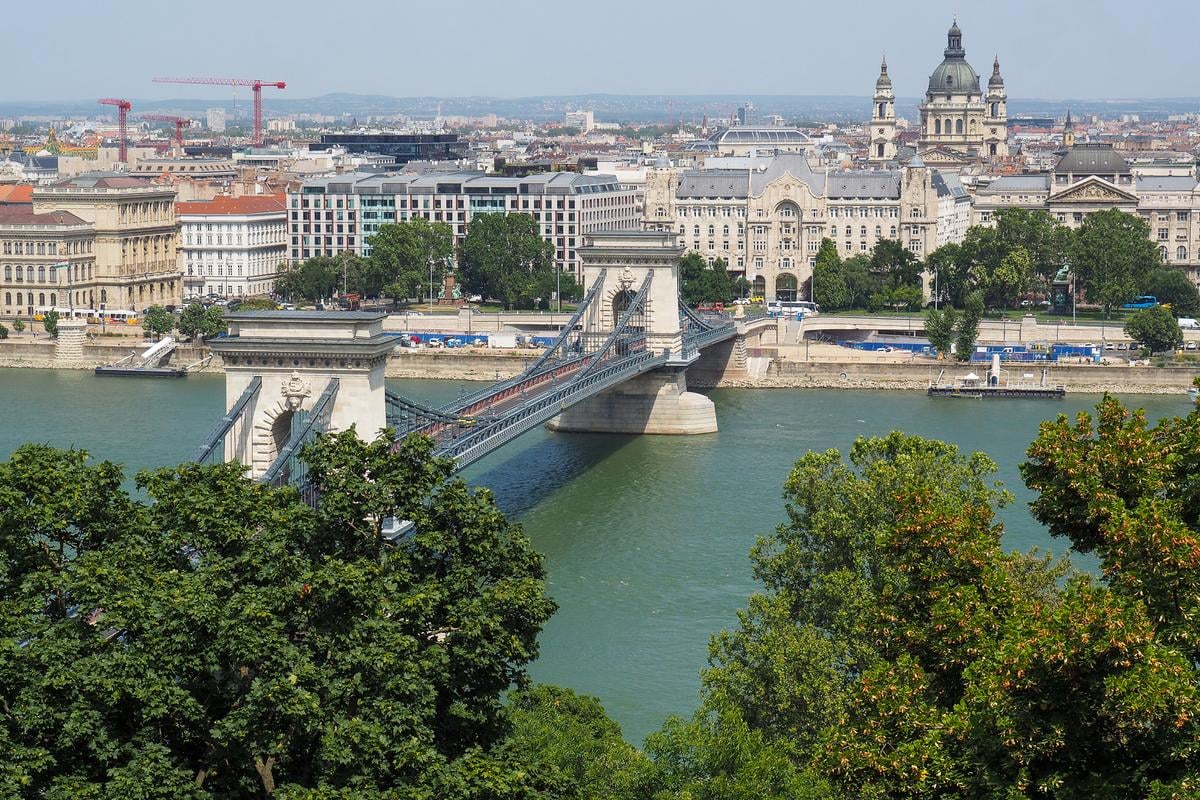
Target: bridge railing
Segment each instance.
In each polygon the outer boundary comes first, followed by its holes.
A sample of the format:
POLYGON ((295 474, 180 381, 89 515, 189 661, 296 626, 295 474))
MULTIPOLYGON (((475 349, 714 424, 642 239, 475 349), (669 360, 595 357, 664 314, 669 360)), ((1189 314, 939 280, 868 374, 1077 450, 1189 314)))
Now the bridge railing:
POLYGON ((622 358, 613 360, 601 367, 561 386, 525 402, 492 423, 452 440, 435 451, 437 455, 454 458, 460 470, 534 427, 552 418, 580 399, 598 393, 631 377, 654 368, 670 359, 670 352, 666 350, 656 354, 647 349, 622 358))
POLYGON ((244 420, 247 407, 261 389, 262 381, 261 376, 255 376, 233 405, 204 438, 193 460, 195 463, 210 464, 224 463, 226 459, 226 437, 238 422, 244 420))
POLYGON ((339 378, 332 378, 311 408, 293 427, 293 432, 287 443, 280 450, 275 460, 259 480, 263 483, 278 487, 291 484, 297 487, 305 501, 315 506, 318 499, 315 490, 307 479, 307 466, 299 457, 299 452, 304 445, 329 430, 335 400, 339 386, 339 378))

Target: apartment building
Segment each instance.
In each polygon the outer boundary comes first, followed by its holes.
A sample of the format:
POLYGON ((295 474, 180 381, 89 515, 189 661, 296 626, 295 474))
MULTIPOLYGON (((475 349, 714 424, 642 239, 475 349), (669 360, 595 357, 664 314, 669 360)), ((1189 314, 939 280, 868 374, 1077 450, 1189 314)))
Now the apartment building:
POLYGON ((636 229, 640 226, 637 191, 623 187, 614 176, 571 173, 544 173, 521 177, 500 177, 472 171, 410 175, 398 174, 352 174, 306 181, 297 192, 288 194, 288 223, 289 257, 291 261, 348 251, 367 257, 370 253, 370 239, 382 225, 422 217, 432 222, 445 222, 452 227, 457 243, 462 241, 474 216, 492 213, 526 213, 538 220, 542 236, 554 245, 556 264, 563 270, 582 274, 578 250, 585 234, 600 230, 636 229))
POLYGON ((74 305, 87 306, 88 287, 95 276, 95 232, 90 224, 68 212, 35 213, 31 203, 2 203, 0 207, 0 311, 5 317, 33 317, 36 308, 74 305))
POLYGON ((210 201, 176 203, 176 213, 180 226, 180 267, 185 297, 213 294, 230 298, 269 294, 280 269, 287 261, 287 219, 286 196, 280 193, 266 196, 218 197, 210 201))
POLYGON ((676 231, 682 245, 711 261, 724 258, 731 272, 743 275, 753 284, 755 293, 771 299, 807 299, 812 271, 822 239, 833 239, 843 257, 870 252, 880 239, 897 239, 921 259, 946 241, 961 241, 970 220, 970 199, 955 174, 930 169, 917 157, 902 169, 858 171, 814 171, 804 154, 781 154, 773 156, 722 160, 722 168, 682 170, 660 167, 647 172, 644 223, 650 229, 676 231))

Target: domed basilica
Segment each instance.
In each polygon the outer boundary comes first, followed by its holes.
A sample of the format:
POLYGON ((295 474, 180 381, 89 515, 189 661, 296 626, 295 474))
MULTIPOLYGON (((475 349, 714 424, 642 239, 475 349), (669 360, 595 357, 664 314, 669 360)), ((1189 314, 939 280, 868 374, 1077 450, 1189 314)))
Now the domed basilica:
MULTIPOLYGON (((961 32, 956 20, 949 30, 943 59, 930 76, 924 102, 919 105, 920 133, 917 149, 922 160, 929 165, 950 166, 1008 156, 1006 92, 997 57, 985 92, 981 87, 979 76, 965 58, 961 32)), ((870 156, 873 161, 891 161, 897 157, 895 134, 895 96, 885 60, 876 84, 873 102, 870 156)))

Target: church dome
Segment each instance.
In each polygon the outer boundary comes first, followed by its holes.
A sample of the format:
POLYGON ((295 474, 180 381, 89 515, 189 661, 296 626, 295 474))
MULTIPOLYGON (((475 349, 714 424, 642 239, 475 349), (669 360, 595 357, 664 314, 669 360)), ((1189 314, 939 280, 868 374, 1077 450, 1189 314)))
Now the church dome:
POLYGON ((945 59, 935 70, 930 77, 928 88, 929 93, 953 92, 958 93, 966 92, 979 93, 980 89, 979 77, 973 68, 964 60, 945 59))
POLYGON ((956 19, 947 34, 947 47, 944 52, 944 60, 931 75, 927 92, 930 94, 950 92, 957 93, 980 93, 979 77, 972 67, 965 61, 965 51, 962 46, 962 35, 956 19))

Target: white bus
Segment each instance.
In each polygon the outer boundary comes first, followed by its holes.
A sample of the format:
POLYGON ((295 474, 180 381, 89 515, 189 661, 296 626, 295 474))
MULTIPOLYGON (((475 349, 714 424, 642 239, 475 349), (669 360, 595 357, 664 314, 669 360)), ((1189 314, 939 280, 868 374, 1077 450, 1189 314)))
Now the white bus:
POLYGON ((51 311, 57 312, 59 319, 82 319, 86 320, 90 315, 94 313, 91 309, 84 308, 74 309, 59 307, 37 307, 34 311, 34 319, 38 321, 44 320, 46 314, 51 311))
POLYGON ((768 302, 767 307, 768 312, 788 316, 794 315, 805 316, 810 316, 818 314, 820 308, 818 304, 810 301, 793 301, 773 300, 768 302))

